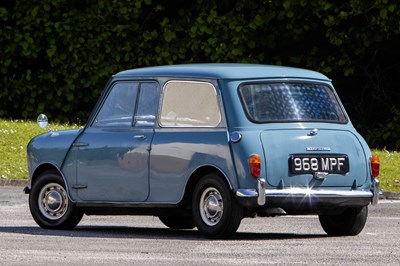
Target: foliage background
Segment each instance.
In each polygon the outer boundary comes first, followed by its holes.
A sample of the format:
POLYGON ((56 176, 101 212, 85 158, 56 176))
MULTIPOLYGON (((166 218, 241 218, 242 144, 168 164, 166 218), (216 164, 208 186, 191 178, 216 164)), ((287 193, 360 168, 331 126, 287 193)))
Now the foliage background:
POLYGON ((308 68, 322 72, 331 78, 354 124, 374 147, 400 148, 400 94, 398 82, 400 75, 400 5, 398 1, 380 0, 352 0, 346 1, 314 0, 198 0, 194 1, 176 0, 165 1, 149 0, 94 0, 0 0, 0 117, 10 119, 34 119, 38 113, 45 112, 52 119, 74 122, 85 121, 111 74, 126 69, 154 65, 203 62, 244 62, 285 65, 308 68))

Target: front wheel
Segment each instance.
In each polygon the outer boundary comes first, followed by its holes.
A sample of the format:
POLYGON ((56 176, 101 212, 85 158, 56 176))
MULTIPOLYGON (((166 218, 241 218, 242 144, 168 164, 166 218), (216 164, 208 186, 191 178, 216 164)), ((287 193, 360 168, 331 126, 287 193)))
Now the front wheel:
POLYGON ((217 174, 209 174, 202 178, 196 186, 194 191, 192 203, 192 212, 194 221, 199 231, 204 235, 211 238, 226 238, 235 233, 238 228, 243 217, 243 208, 237 203, 228 187, 222 179, 217 174))
POLYGON ((84 213, 79 209, 69 200, 63 180, 59 173, 55 171, 47 171, 40 175, 37 180, 33 183, 29 198, 29 205, 32 216, 38 225, 46 229, 72 229, 79 223, 84 213))
POLYGON ((368 206, 356 208, 349 208, 340 214, 336 215, 319 215, 319 220, 321 225, 324 230, 328 235, 337 236, 343 236, 358 235, 363 229, 366 223, 367 218, 368 214, 368 206))

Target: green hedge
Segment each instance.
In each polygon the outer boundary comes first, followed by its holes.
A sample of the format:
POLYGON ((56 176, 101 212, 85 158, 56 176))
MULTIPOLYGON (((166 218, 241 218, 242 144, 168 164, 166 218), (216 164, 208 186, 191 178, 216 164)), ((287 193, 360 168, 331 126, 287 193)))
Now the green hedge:
POLYGON ((367 142, 373 147, 382 147, 386 149, 393 150, 400 150, 400 109, 392 108, 392 117, 386 121, 378 124, 378 127, 368 130, 366 137, 367 142))
POLYGON ((400 6, 396 1, 378 0, 322 1, 304 0, 263 1, 257 0, 199 0, 195 1, 175 0, 166 1, 140 0, 125 1, 91 0, 2 0, 0 4, 0 83, 0 118, 35 118, 39 112, 45 112, 53 119, 75 122, 80 119, 85 120, 111 74, 125 69, 153 65, 200 62, 244 62, 285 65, 309 68, 325 73, 332 78, 353 121, 363 133, 391 118, 391 108, 399 108, 400 100, 397 78, 400 74, 400 6))

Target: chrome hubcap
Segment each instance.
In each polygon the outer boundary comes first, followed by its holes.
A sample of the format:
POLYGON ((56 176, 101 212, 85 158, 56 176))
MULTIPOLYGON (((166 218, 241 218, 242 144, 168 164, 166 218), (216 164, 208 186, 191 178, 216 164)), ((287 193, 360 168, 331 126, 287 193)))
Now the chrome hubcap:
POLYGON ((68 207, 68 199, 67 194, 64 188, 60 184, 54 183, 50 183, 43 187, 39 193, 38 202, 39 209, 42 214, 48 219, 53 220, 57 220, 63 217, 68 207))
POLYGON ((223 212, 223 201, 222 197, 220 193, 217 189, 213 188, 207 188, 202 194, 200 200, 200 211, 201 217, 204 223, 205 223, 209 226, 214 226, 220 222, 223 212))

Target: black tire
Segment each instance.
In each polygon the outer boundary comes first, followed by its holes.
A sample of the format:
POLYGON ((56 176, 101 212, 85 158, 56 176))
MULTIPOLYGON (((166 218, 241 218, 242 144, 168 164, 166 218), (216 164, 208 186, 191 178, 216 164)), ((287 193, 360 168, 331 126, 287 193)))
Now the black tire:
POLYGON ((203 177, 196 186, 194 191, 192 203, 192 213, 193 219, 200 233, 210 238, 228 238, 237 230, 243 217, 243 209, 237 202, 226 184, 221 177, 215 174, 210 174, 203 177))
POLYGON ((192 229, 196 226, 195 225, 191 216, 170 216, 162 215, 164 216, 159 216, 159 218, 163 224, 170 228, 171 229, 175 230, 184 229, 192 229))
POLYGON ((356 208, 350 208, 346 209, 343 213, 336 215, 319 215, 319 220, 322 227, 327 234, 333 236, 351 236, 358 235, 363 229, 366 223, 367 218, 368 214, 368 206, 356 208))
POLYGON ((72 229, 79 223, 84 213, 70 201, 68 197, 63 179, 57 171, 46 171, 38 177, 38 178, 32 185, 32 189, 29 196, 29 203, 30 211, 34 219, 39 226, 45 229, 72 229))

